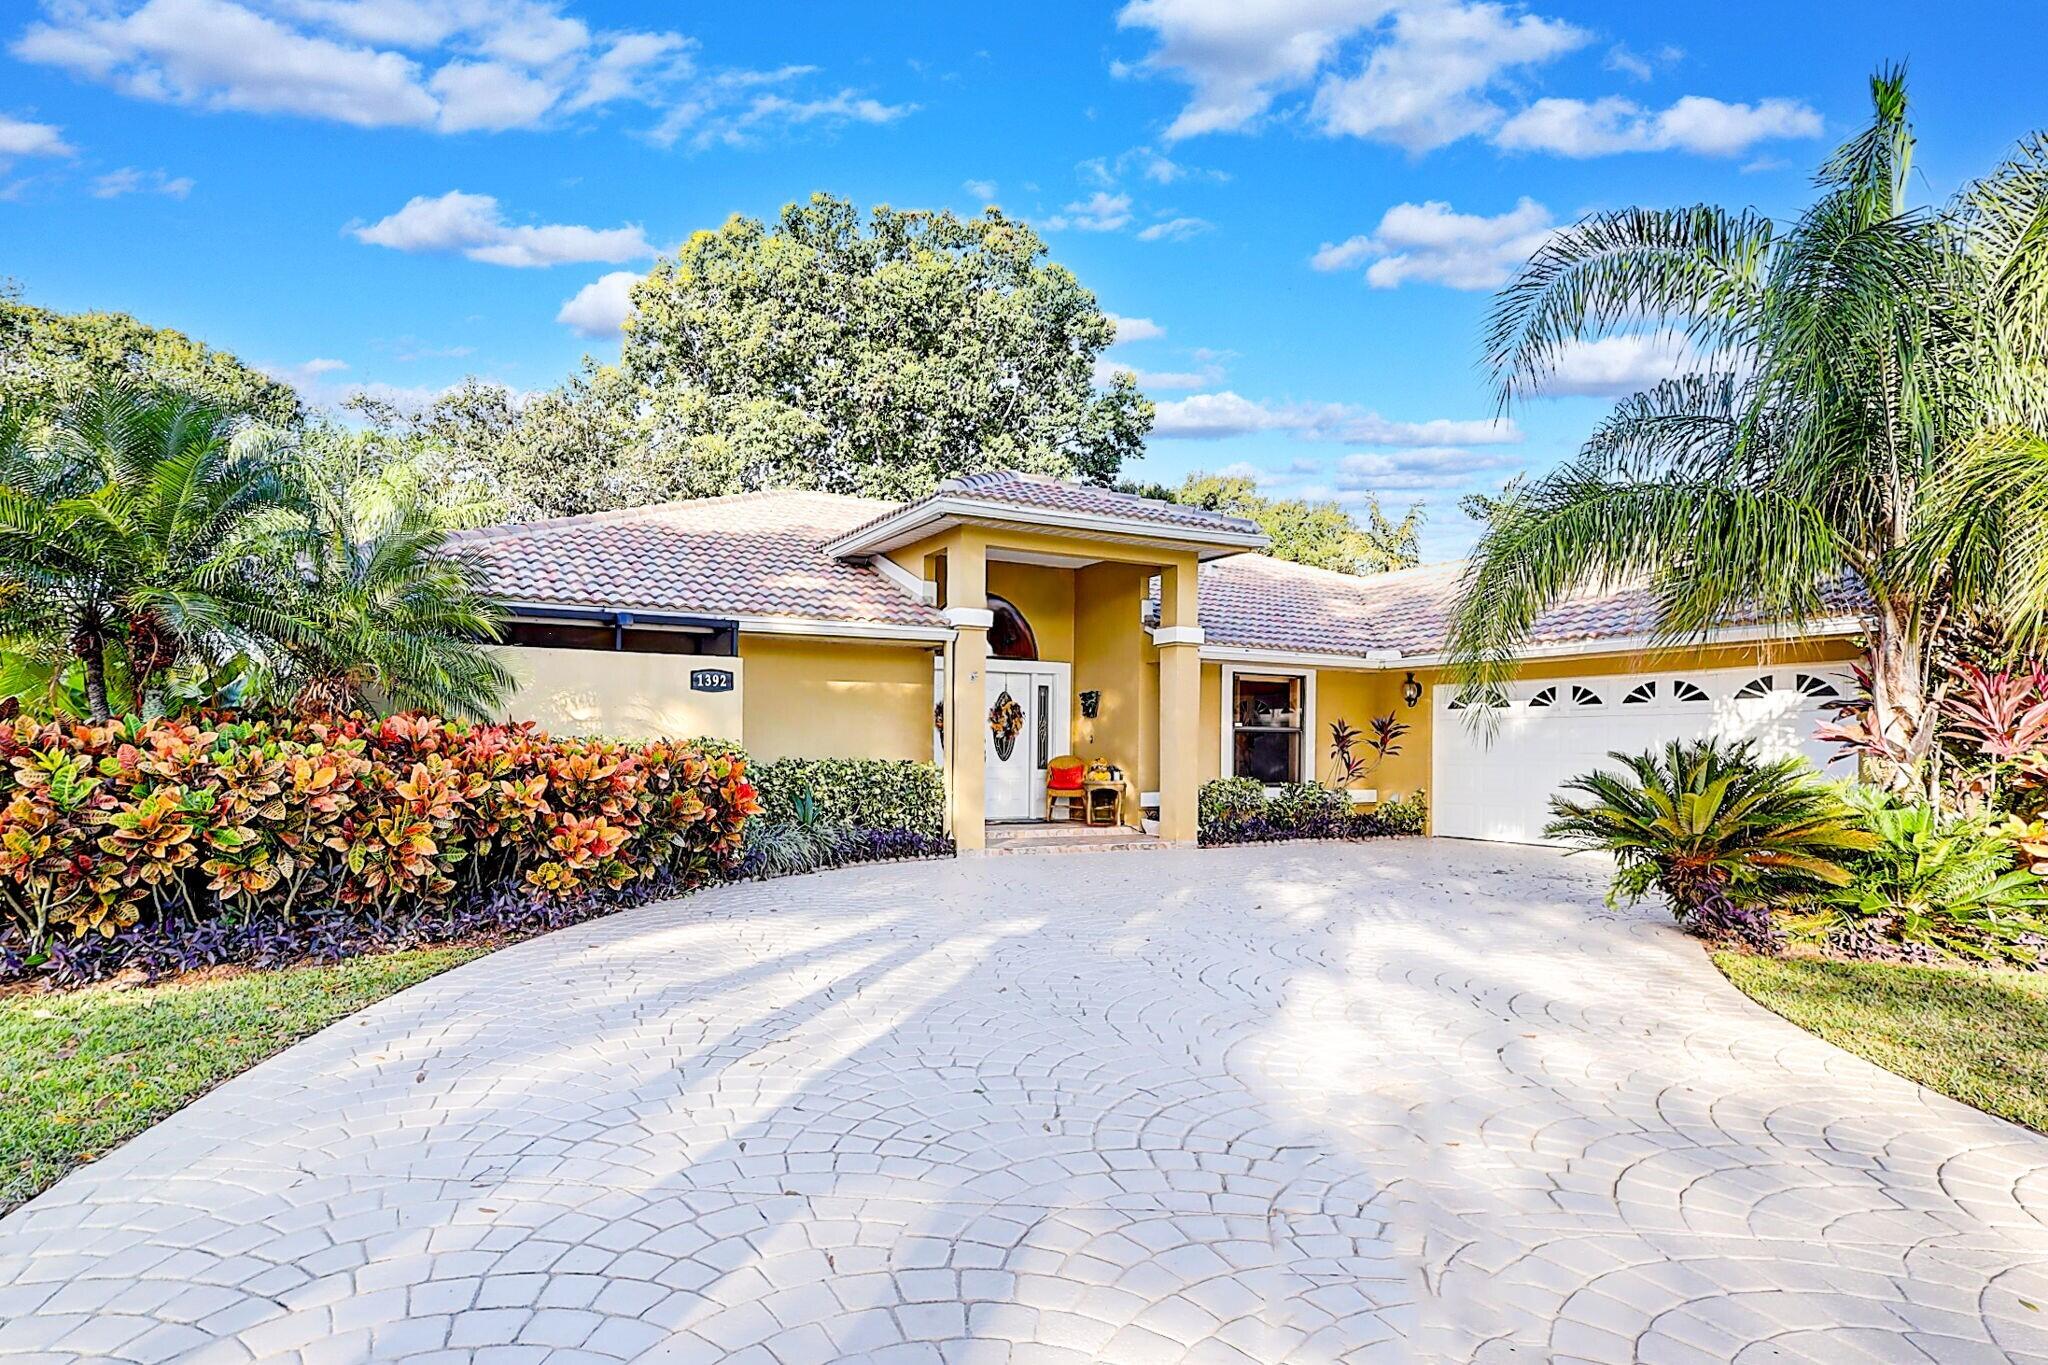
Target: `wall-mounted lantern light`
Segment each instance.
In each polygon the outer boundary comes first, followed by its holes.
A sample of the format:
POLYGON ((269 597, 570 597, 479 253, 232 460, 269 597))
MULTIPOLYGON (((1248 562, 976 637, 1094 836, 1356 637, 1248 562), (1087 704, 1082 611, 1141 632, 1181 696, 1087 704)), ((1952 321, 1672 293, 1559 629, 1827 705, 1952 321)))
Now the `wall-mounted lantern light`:
POLYGON ((1412 709, 1417 705, 1422 695, 1423 688, 1411 669, 1407 673, 1401 688, 1401 694, 1406 705, 1412 709))
POLYGON ((1081 714, 1084 718, 1092 719, 1097 717, 1099 709, 1101 694, 1099 690, 1085 690, 1079 693, 1079 699, 1081 714))

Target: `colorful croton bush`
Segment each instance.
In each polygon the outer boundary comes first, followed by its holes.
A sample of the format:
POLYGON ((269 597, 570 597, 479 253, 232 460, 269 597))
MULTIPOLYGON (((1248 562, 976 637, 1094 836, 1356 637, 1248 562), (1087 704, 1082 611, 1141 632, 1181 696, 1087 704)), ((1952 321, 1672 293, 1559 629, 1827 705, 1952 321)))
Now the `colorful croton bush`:
POLYGON ((742 854, 744 823, 759 807, 742 758, 678 743, 552 738, 528 725, 471 724, 415 715, 353 717, 247 720, 225 715, 90 725, 17 718, 0 729, 0 974, 87 978, 118 969, 139 953, 172 954, 171 969, 211 961, 340 954, 362 945, 446 937, 469 929, 551 924, 631 900, 675 893, 730 874, 742 854))

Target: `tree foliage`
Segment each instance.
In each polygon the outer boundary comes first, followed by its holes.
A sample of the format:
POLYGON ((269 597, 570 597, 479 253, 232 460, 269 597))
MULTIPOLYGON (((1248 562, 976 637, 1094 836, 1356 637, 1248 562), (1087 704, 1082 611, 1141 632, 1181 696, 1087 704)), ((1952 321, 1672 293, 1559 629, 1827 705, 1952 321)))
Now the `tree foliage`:
POLYGON ((699 231, 635 287, 620 365, 625 399, 639 408, 649 467, 675 492, 695 495, 767 487, 809 487, 895 499, 921 496, 945 478, 1000 467, 1108 483, 1140 452, 1154 409, 1125 374, 1102 393, 1094 388, 1094 360, 1114 341, 1114 323, 1070 271, 1045 259, 1046 245, 1027 227, 990 208, 978 217, 877 207, 864 218, 851 202, 821 194, 786 208, 773 226, 737 215, 717 231, 699 231))
POLYGON ((0 408, 33 407, 48 413, 77 396, 109 383, 128 379, 177 389, 229 412, 278 426, 295 426, 305 414, 292 386, 246 366, 230 353, 214 349, 177 331, 151 327, 121 313, 63 314, 21 302, 11 289, 0 289, 0 408))
POLYGON ((1412 505, 1398 523, 1387 519, 1375 497, 1368 497, 1361 507, 1362 521, 1338 502, 1267 498, 1259 493, 1253 479, 1195 471, 1177 486, 1126 483, 1126 491, 1254 520, 1271 540, 1264 553, 1294 562, 1351 574, 1368 574, 1415 566, 1419 561, 1419 533, 1423 518, 1422 504, 1412 505))
POLYGON ((1095 360, 1114 339, 1114 322, 1030 229, 991 210, 976 218, 878 208, 864 216, 848 202, 821 195, 788 207, 773 224, 736 216, 717 231, 700 231, 638 284, 618 363, 588 361, 558 388, 524 396, 473 378, 416 413, 358 401, 370 431, 353 453, 381 478, 416 483, 477 515, 526 520, 767 488, 812 488, 899 500, 924 495, 947 477, 1005 467, 1109 484, 1141 451, 1154 411, 1127 374, 1095 388, 1095 360))

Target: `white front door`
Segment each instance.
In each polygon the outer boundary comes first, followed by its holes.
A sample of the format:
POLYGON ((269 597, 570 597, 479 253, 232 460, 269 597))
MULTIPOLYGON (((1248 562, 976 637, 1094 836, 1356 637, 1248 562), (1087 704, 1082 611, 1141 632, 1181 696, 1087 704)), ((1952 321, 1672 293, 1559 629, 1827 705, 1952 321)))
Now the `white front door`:
POLYGON ((1046 765, 1050 758, 1070 752, 1070 705, 1067 695, 1068 665, 991 659, 985 675, 988 708, 979 721, 984 734, 987 819, 997 821, 1027 820, 1043 818, 1046 765), (1017 727, 1013 740, 1001 743, 990 721, 1006 697, 1017 709, 1017 727))
POLYGON ((1814 730, 1832 715, 1827 706, 1852 694, 1853 683, 1844 664, 1800 664, 1523 681, 1509 685, 1490 734, 1472 724, 1456 688, 1437 685, 1433 702, 1433 830, 1437 835, 1521 843, 1543 843, 1550 799, 1565 781, 1598 768, 1618 768, 1609 751, 1636 753, 1678 739, 1750 740, 1765 759, 1800 753, 1822 768, 1840 760, 1833 747, 1814 738, 1814 730))

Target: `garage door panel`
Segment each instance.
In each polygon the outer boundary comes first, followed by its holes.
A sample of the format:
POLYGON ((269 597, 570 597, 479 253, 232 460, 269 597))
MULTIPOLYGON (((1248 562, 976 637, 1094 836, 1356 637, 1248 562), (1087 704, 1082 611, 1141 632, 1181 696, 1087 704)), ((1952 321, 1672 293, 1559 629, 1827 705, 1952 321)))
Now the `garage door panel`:
POLYGON ((1812 734, 1829 716, 1828 703, 1849 695, 1851 683, 1843 670, 1809 666, 1797 668, 1726 670, 1549 679, 1507 687, 1490 734, 1474 723, 1470 708, 1456 705, 1455 688, 1434 688, 1433 786, 1434 826, 1439 835, 1528 843, 1541 842, 1550 798, 1570 779, 1598 767, 1615 768, 1611 752, 1637 753, 1671 741, 1713 737, 1751 740, 1767 758, 1800 753, 1818 765, 1841 761, 1812 734))

